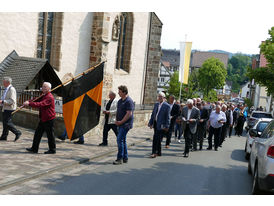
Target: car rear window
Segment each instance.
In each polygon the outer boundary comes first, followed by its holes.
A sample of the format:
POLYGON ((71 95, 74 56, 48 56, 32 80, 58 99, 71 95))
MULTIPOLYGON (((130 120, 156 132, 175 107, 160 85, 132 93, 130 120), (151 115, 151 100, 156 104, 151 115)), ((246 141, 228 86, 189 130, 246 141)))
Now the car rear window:
POLYGON ((272 115, 271 114, 263 113, 254 113, 253 112, 252 117, 259 118, 272 118, 272 115))
POLYGON ((263 132, 263 131, 268 124, 270 122, 260 122, 257 126, 257 131, 259 132, 263 132))
POLYGON ((263 132, 261 136, 261 138, 269 138, 273 137, 274 133, 274 121, 271 121, 267 126, 263 132))

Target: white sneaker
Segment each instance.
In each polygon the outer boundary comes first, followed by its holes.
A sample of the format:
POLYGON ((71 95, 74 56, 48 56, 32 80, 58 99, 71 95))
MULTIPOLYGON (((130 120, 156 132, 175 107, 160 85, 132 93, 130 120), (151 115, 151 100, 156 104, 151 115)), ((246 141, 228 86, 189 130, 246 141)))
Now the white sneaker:
POLYGON ((181 143, 181 140, 179 138, 178 143, 181 143))

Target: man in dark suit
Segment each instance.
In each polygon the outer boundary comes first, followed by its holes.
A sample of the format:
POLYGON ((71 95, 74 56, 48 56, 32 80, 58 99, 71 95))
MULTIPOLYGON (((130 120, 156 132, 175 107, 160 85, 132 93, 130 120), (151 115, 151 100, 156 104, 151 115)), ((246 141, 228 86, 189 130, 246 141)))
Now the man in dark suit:
POLYGON ((206 125, 208 124, 206 124, 209 118, 209 113, 207 109, 201 104, 203 103, 199 103, 198 101, 197 106, 200 111, 200 120, 198 122, 197 126, 197 130, 198 140, 200 144, 199 150, 202 150, 203 144, 204 134, 205 136, 206 130, 206 125))
POLYGON ((152 153, 151 158, 155 158, 157 156, 161 156, 161 140, 164 133, 168 131, 170 124, 170 105, 166 102, 164 101, 165 95, 163 92, 159 92, 158 97, 158 101, 159 102, 155 103, 154 108, 149 121, 148 125, 152 130, 152 126, 154 128, 154 132, 152 148, 152 153))
POLYGON ((171 141, 172 133, 173 132, 175 123, 177 118, 180 114, 180 107, 179 105, 175 103, 175 97, 172 95, 170 95, 169 98, 169 104, 171 109, 170 114, 170 124, 169 129, 167 135, 166 144, 166 148, 170 148, 169 147, 171 141))
POLYGON ((197 140, 196 134, 197 128, 197 122, 199 121, 200 117, 200 113, 199 109, 193 106, 193 100, 189 99, 188 99, 185 107, 183 108, 181 117, 182 121, 182 126, 184 133, 185 142, 185 146, 184 157, 188 157, 189 155, 189 148, 192 138, 194 145, 194 151, 195 149, 198 150, 195 147, 195 143, 197 148, 197 140))

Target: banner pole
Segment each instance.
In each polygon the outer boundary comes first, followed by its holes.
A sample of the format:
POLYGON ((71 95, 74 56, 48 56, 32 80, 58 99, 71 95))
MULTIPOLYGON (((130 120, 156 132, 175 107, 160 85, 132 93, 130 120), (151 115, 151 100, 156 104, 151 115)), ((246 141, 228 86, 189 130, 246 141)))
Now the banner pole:
POLYGON ((180 104, 181 102, 181 92, 182 86, 182 82, 180 82, 180 86, 179 99, 180 104))
MULTIPOLYGON (((73 77, 65 82, 57 86, 51 90, 50 89, 49 93, 52 92, 57 89, 63 86, 64 86, 72 81, 77 78, 84 75, 85 74, 89 72, 100 65, 101 64, 106 62, 107 61, 103 61, 92 67, 91 67, 83 72, 79 74, 74 77, 73 77)), ((17 112, 21 110, 23 107, 24 109, 24 105, 21 106, 11 113, 12 115, 17 112)), ((43 94, 41 95, 33 100, 32 100, 33 102, 36 101, 45 95, 46 94, 43 94)))

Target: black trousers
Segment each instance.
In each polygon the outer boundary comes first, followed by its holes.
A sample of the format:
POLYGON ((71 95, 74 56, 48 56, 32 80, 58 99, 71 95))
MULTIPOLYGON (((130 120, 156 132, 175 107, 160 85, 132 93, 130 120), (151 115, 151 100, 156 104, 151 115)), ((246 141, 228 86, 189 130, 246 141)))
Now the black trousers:
POLYGON ((107 141, 108 137, 108 133, 111 128, 117 137, 118 131, 117 125, 113 124, 108 124, 105 122, 103 130, 103 144, 108 144, 108 139, 107 141))
POLYGON ((197 135, 200 148, 201 150, 203 146, 203 140, 206 133, 206 127, 203 125, 197 125, 197 135))
POLYGON ((219 142, 219 146, 222 145, 222 144, 225 139, 227 135, 227 130, 229 126, 229 125, 224 124, 222 127, 221 132, 220 141, 219 142))
POLYGON ((208 140, 210 150, 212 147, 212 137, 214 133, 214 145, 215 149, 217 149, 219 145, 219 142, 221 133, 222 127, 217 128, 213 128, 211 125, 209 129, 209 133, 208 140))
POLYGON ((172 120, 170 124, 170 126, 166 136, 167 136, 166 143, 166 145, 170 145, 172 135, 173 129, 174 131, 175 120, 172 120))
POLYGON ((54 151, 56 151, 55 136, 54 138, 53 131, 54 119, 46 122, 44 122, 40 121, 37 128, 36 128, 33 141, 32 147, 33 151, 34 151, 38 152, 39 146, 43 133, 46 132, 48 140, 48 142, 49 150, 54 151))
POLYGON ((154 123, 154 132, 153 139, 152 150, 152 154, 159 154, 157 155, 161 156, 161 143, 164 133, 164 131, 163 130, 159 130, 157 129, 157 125, 155 121, 154 123))
MULTIPOLYGON (((188 154, 189 153, 189 149, 193 138, 195 141, 195 138, 198 139, 194 136, 196 136, 196 134, 192 134, 189 127, 189 124, 186 124, 186 127, 184 131, 185 145, 185 149, 184 154, 188 154)), ((197 141, 196 144, 197 146, 197 141)))
POLYGON ((232 133, 233 126, 230 126, 229 124, 229 137, 231 137, 232 133))
POLYGON ((238 120, 237 124, 235 128, 235 135, 242 135, 243 131, 244 123, 245 123, 245 119, 243 117, 239 117, 238 120))
POLYGON ((12 114, 13 110, 4 110, 3 114, 2 112, 3 123, 2 121, 3 125, 3 129, 1 137, 1 139, 7 139, 7 137, 9 133, 9 131, 10 131, 16 135, 22 134, 21 133, 21 132, 15 128, 15 126, 12 121, 12 117, 11 112, 12 114))

